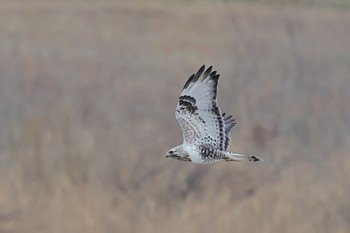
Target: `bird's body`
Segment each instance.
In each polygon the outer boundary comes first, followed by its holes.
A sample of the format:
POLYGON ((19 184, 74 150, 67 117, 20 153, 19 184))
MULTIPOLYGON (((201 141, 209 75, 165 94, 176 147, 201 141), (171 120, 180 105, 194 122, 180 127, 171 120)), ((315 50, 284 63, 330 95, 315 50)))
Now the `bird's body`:
POLYGON ((190 162, 198 164, 210 164, 224 161, 228 162, 231 161, 262 161, 262 159, 258 157, 254 156, 247 156, 226 151, 218 150, 213 148, 209 146, 204 146, 206 145, 199 146, 188 144, 183 144, 171 149, 180 152, 179 155, 168 156, 183 161, 190 162))
POLYGON ((179 99, 175 115, 182 129, 184 140, 182 144, 169 150, 167 157, 189 162, 201 164, 207 164, 225 161, 262 161, 262 159, 256 156, 247 156, 227 151, 230 140, 230 131, 236 124, 232 116, 225 116, 225 113, 221 113, 216 101, 218 79, 219 75, 210 67, 205 71, 205 66, 202 66, 199 71, 191 76, 185 84, 179 99))

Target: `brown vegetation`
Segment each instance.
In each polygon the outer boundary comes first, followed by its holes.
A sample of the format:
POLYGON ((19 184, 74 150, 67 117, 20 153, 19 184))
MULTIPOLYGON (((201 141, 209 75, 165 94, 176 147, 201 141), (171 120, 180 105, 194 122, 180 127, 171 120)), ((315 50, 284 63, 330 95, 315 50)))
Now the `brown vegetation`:
POLYGON ((350 228, 350 104, 350 15, 348 11, 324 8, 307 9, 274 7, 221 2, 202 4, 198 2, 167 3, 142 1, 124 2, 104 1, 94 2, 64 1, 60 3, 31 1, 23 4, 4 1, 0 10, 0 232, 42 233, 81 232, 285 232, 347 233, 350 228), (180 89, 189 76, 203 64, 212 65, 222 74, 219 85, 219 103, 223 110, 234 115, 239 125, 233 130, 231 150, 247 154, 255 154, 264 158, 264 164, 230 163, 202 166, 165 159, 165 152, 182 141, 180 129, 173 115, 180 89))

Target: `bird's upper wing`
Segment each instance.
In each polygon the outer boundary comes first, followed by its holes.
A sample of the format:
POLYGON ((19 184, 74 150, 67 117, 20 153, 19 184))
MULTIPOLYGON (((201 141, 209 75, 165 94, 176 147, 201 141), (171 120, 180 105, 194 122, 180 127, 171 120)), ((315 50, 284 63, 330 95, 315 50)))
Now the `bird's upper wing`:
POLYGON ((219 76, 214 70, 212 73, 212 67, 209 67, 206 71, 204 64, 195 75, 194 73, 184 85, 175 113, 177 119, 182 129, 184 141, 185 144, 196 144, 200 145, 205 144, 210 145, 215 148, 221 150, 226 150, 228 146, 229 136, 227 136, 234 125, 234 123, 231 118, 224 118, 224 114, 222 114, 218 106, 216 98, 217 96, 217 88, 219 76))

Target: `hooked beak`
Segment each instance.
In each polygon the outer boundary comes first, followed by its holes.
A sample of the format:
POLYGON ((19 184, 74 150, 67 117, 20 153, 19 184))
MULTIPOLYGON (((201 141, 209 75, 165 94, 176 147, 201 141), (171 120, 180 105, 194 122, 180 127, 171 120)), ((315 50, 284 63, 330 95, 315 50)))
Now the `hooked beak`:
POLYGON ((173 155, 175 154, 167 152, 166 156, 164 157, 169 158, 170 156, 170 158, 175 156, 173 155))

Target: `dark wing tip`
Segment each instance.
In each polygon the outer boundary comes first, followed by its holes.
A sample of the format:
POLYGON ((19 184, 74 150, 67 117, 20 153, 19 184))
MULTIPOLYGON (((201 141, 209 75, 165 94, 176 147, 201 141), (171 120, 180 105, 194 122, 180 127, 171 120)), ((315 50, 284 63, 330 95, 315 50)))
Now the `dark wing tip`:
POLYGON ((203 72, 205 69, 205 65, 201 65, 203 66, 196 72, 199 73, 203 73, 203 72))
POLYGON ((218 84, 218 80, 220 76, 220 74, 216 74, 213 76, 210 75, 210 79, 214 80, 215 84, 214 85, 216 90, 218 84))
POLYGON ((237 124, 236 119, 234 119, 232 115, 226 116, 223 114, 224 119, 225 123, 232 126, 233 127, 237 124))
POLYGON ((185 84, 183 88, 184 89, 186 89, 192 81, 195 75, 193 74, 192 74, 185 84))
POLYGON ((193 81, 194 82, 196 82, 203 73, 205 69, 205 65, 203 65, 194 76, 193 81))
POLYGON ((210 77, 213 79, 217 81, 219 79, 220 75, 221 74, 217 74, 213 76, 210 77))
POLYGON ((210 74, 211 74, 212 68, 212 66, 210 66, 204 73, 203 75, 204 79, 210 74))
POLYGON ((203 74, 203 80, 207 78, 208 77, 216 82, 216 84, 217 86, 217 82, 220 76, 221 75, 217 74, 217 71, 212 71, 213 67, 214 66, 211 66, 205 70, 205 65, 203 65, 197 72, 197 73, 190 75, 192 76, 188 79, 183 88, 184 89, 188 88, 191 83, 198 81, 198 80, 203 74))
POLYGON ((185 84, 183 88, 184 89, 185 89, 191 84, 189 83, 196 82, 198 79, 202 74, 205 69, 205 65, 203 65, 197 72, 197 73, 191 75, 190 77, 185 84))

